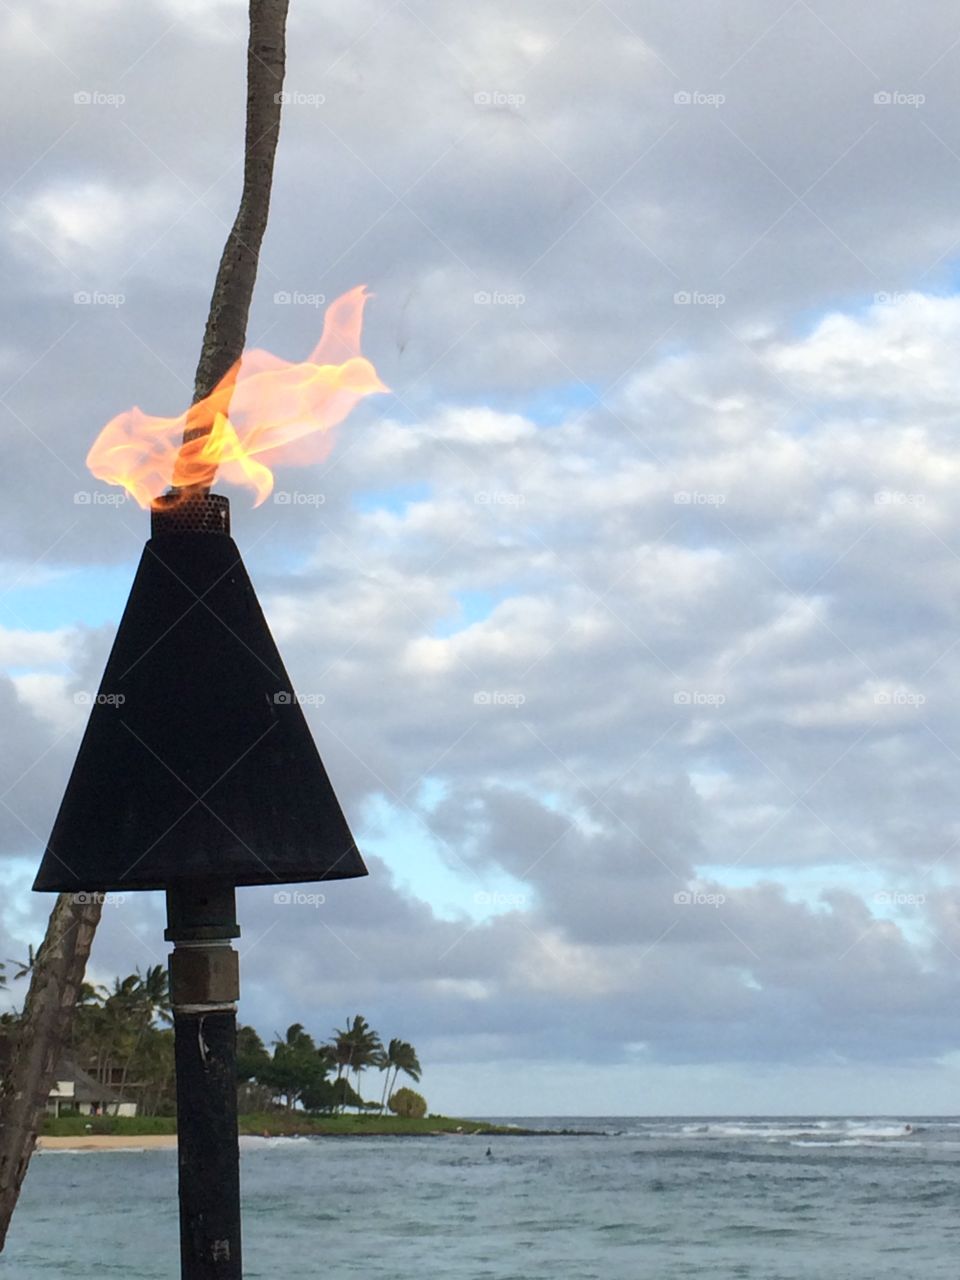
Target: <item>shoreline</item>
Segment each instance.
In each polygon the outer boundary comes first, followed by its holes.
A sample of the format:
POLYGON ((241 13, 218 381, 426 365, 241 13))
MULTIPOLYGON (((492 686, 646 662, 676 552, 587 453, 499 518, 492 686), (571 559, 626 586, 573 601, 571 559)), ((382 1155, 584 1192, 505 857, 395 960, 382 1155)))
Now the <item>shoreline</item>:
MULTIPOLYGON (((458 1138, 599 1136, 581 1131, 477 1128, 459 1130, 438 1128, 408 1132, 364 1130, 332 1132, 305 1127, 301 1129, 253 1132, 241 1128, 240 1138, 273 1139, 324 1138, 328 1139, 387 1138, 458 1138)), ((139 1151, 150 1150, 177 1150, 177 1133, 156 1134, 116 1133, 87 1133, 70 1135, 40 1135, 37 1140, 37 1152, 68 1151, 75 1152, 117 1150, 139 1151)))
POLYGON ((120 1135, 116 1134, 88 1134, 72 1136, 59 1136, 39 1135, 37 1142, 38 1152, 53 1151, 122 1150, 177 1149, 177 1134, 120 1135))

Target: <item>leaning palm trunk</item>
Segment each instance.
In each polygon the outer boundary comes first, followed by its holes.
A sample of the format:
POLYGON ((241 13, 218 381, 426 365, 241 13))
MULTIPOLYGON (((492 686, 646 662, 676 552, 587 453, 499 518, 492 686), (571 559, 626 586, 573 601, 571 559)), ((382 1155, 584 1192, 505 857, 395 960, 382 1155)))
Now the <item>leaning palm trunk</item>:
MULTIPOLYGON (((251 0, 247 74, 247 108, 244 177, 239 209, 222 254, 209 311, 195 382, 194 402, 206 398, 240 358, 244 347, 249 310, 258 268, 260 249, 268 218, 275 155, 279 133, 285 60, 285 27, 289 0, 251 0)), ((209 433, 212 423, 197 426, 194 435, 209 433)))
POLYGON ((73 1010, 101 912, 100 902, 76 901, 73 895, 62 894, 57 897, 44 938, 35 961, 13 1057, 0 1093, 0 1245, 2 1249, 29 1162, 35 1146, 38 1127, 54 1082, 57 1061, 68 1035, 73 1010))
MULTIPOLYGON (((194 403, 207 395, 238 361, 244 347, 249 310, 268 213, 275 154, 279 131, 285 58, 285 27, 289 0, 250 0, 244 178, 238 214, 225 246, 214 286, 195 382, 194 403)), ((100 914, 99 905, 75 903, 71 895, 58 896, 33 972, 13 1061, 0 1093, 0 1251, 3 1245, 33 1149, 59 1055, 69 1033, 72 1015, 100 914)), ((184 433, 191 439, 209 432, 211 422, 184 433)))

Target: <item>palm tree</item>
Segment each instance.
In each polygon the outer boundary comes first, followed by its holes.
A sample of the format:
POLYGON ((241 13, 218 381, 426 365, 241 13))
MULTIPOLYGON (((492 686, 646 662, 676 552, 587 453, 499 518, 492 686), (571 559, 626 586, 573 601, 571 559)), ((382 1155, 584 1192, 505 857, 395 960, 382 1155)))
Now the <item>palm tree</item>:
MULTIPOLYGON (((339 1081, 345 1069, 348 1074, 352 1070, 355 1076, 358 1098, 360 1093, 360 1074, 367 1067, 378 1064, 379 1056, 383 1051, 379 1036, 369 1025, 361 1015, 355 1015, 354 1019, 348 1024, 346 1029, 335 1029, 333 1041, 331 1047, 333 1059, 337 1066, 337 1080, 339 1081)), ((358 1114, 360 1109, 358 1102, 358 1114)))
POLYGON ((168 1027, 150 1026, 146 1032, 137 1055, 137 1075, 143 1086, 138 1099, 139 1114, 145 1115, 170 1114, 174 1108, 175 1096, 172 1088, 174 1071, 174 1032, 168 1027))
POLYGON ((384 1084, 381 1097, 380 1110, 382 1114, 386 1106, 387 1092, 390 1079, 390 1072, 398 1066, 398 1058, 404 1042, 395 1038, 390 1040, 387 1049, 381 1051, 375 1064, 379 1069, 385 1073, 384 1084))
MULTIPOLYGON (((356 1047, 353 1063, 358 1099, 361 1095, 360 1084, 360 1074, 368 1067, 376 1065, 383 1049, 379 1035, 371 1028, 361 1016, 357 1015, 354 1020, 353 1036, 356 1047)), ((359 1114, 361 1109, 359 1101, 357 1108, 359 1114)))
POLYGON ((393 1064, 394 1074, 393 1083, 385 1095, 387 1101, 392 1094, 401 1071, 416 1083, 420 1081, 422 1070, 414 1047, 407 1042, 401 1041, 396 1041, 397 1049, 393 1048, 395 1042, 391 1041, 391 1050, 393 1054, 393 1064))
POLYGON ((112 989, 100 986, 96 993, 99 998, 99 1010, 94 1023, 97 1033, 97 1052, 98 1078, 101 1083, 113 1086, 114 1074, 119 1062, 127 1060, 130 1050, 132 1024, 139 1000, 138 989, 140 981, 139 975, 134 973, 123 979, 115 978, 112 989))
MULTIPOLYGON (((33 946, 29 944, 28 949, 28 955, 26 960, 14 960, 9 958, 6 962, 0 965, 0 971, 5 970, 7 963, 15 966, 17 970, 14 975, 15 980, 20 979, 30 974, 33 968, 35 960, 35 952, 33 946)), ((5 986, 7 981, 3 977, 0 981, 0 985, 5 986)))
MULTIPOLYGON (((139 1052, 145 1035, 158 1016, 169 1025, 171 1021, 171 1012, 168 971, 164 965, 156 965, 148 968, 145 974, 141 975, 139 969, 131 976, 135 981, 124 1000, 133 1021, 134 1038, 124 1064, 118 1088, 118 1102, 122 1100, 131 1066, 139 1052)), ((131 981, 127 978, 124 985, 131 981)))
MULTIPOLYGON (((337 1074, 336 1078, 338 1086, 345 1069, 349 1072, 355 1050, 351 1032, 349 1029, 334 1029, 334 1038, 330 1046, 331 1056, 337 1068, 337 1074)), ((344 1103, 341 1103, 340 1109, 342 1113, 344 1103)))

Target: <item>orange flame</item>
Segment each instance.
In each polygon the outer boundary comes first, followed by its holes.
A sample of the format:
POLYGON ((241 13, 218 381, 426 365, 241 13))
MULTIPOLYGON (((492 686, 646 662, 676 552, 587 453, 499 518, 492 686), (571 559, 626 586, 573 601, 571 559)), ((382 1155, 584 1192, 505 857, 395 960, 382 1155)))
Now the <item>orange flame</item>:
POLYGON ((103 428, 88 455, 86 463, 93 474, 108 483, 121 485, 145 508, 168 487, 210 486, 218 470, 231 483, 253 486, 258 506, 269 496, 274 484, 272 465, 290 463, 304 465, 321 461, 332 449, 332 431, 367 394, 387 391, 372 364, 359 353, 366 288, 360 285, 332 302, 325 313, 322 336, 308 360, 292 364, 257 348, 246 352, 206 398, 176 418, 153 417, 135 407, 115 417, 103 428), (205 432, 183 445, 185 429, 205 432))

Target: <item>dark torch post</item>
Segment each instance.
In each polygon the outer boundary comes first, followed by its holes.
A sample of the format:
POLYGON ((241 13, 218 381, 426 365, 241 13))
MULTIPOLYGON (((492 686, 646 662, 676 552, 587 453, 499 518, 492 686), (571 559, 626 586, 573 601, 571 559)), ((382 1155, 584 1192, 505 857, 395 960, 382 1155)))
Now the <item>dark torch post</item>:
POLYGON ((167 890, 167 939, 175 944, 169 962, 175 1036, 181 1260, 181 1280, 242 1280, 236 1065, 236 1002, 239 996, 238 956, 229 943, 239 934, 233 888, 191 884, 167 890))
POLYGON ((236 887, 350 879, 367 874, 229 529, 229 503, 214 493, 160 499, 153 507, 151 540, 147 543, 34 888, 47 892, 166 890, 176 1066, 182 1278, 186 1280, 242 1280, 236 1070, 236 1002, 238 998, 236 887))

